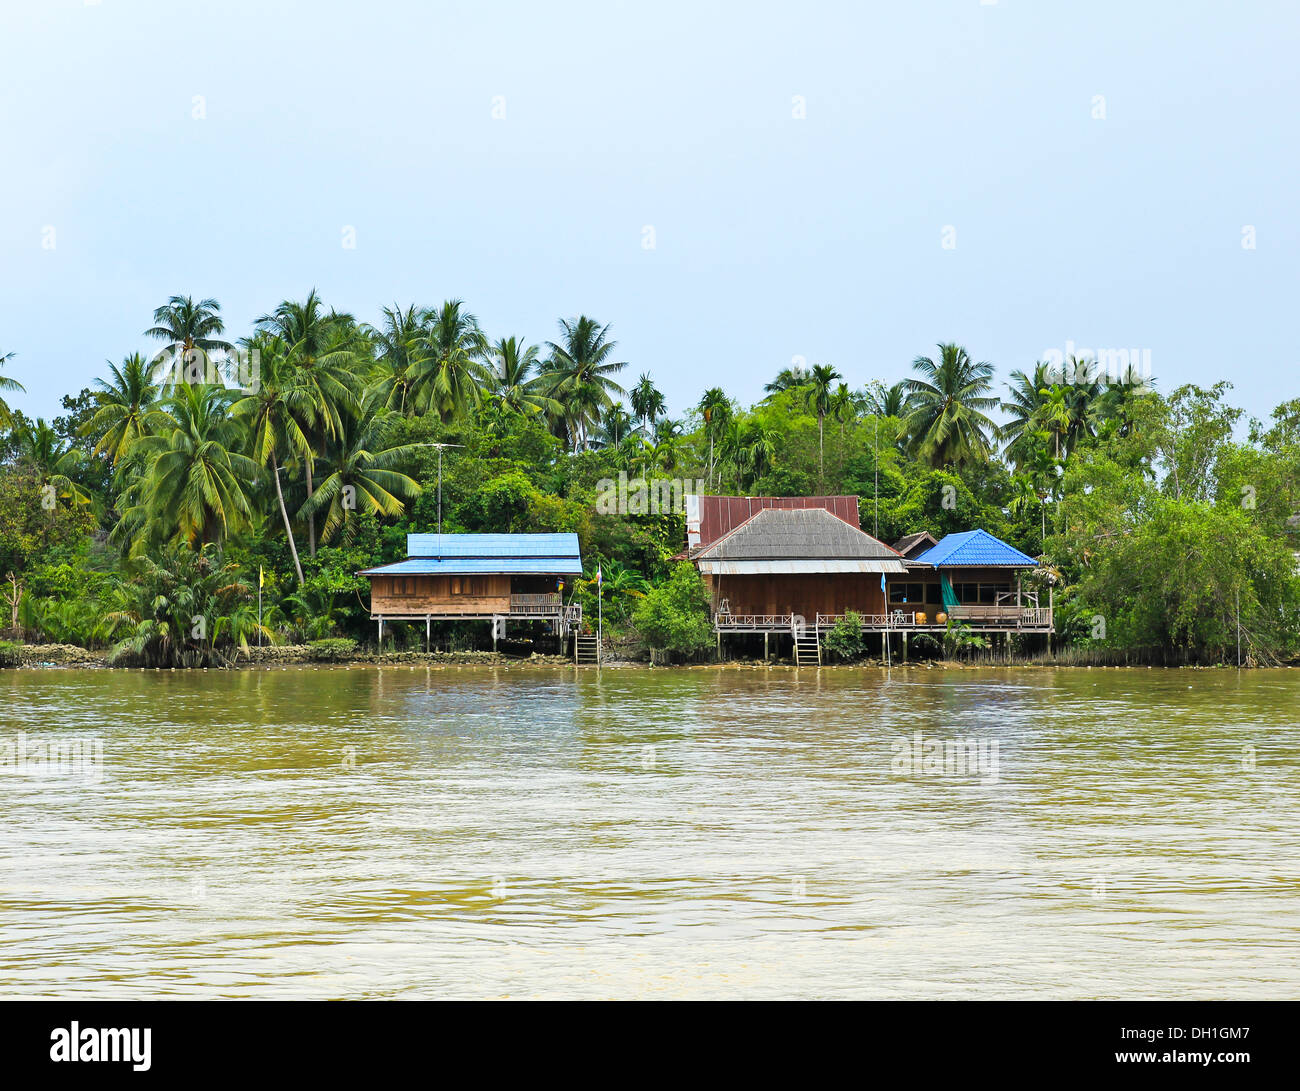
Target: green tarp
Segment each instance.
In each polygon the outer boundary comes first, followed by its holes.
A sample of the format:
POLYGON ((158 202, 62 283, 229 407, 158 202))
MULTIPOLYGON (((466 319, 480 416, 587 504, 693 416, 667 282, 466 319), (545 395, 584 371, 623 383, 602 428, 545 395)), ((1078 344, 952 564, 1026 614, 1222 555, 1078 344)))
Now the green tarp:
POLYGON ((950 610, 959 605, 948 574, 941 573, 941 596, 945 610, 950 610))

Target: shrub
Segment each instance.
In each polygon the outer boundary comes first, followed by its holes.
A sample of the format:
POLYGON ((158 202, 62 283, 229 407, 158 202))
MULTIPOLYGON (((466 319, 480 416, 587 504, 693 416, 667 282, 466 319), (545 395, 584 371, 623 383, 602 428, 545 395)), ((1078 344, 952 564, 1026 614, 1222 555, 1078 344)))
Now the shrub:
POLYGON ((20 665, 19 645, 13 642, 0 640, 0 668, 9 667, 14 667, 20 665))
POLYGON ((865 656, 866 648, 861 631, 862 619, 858 613, 849 611, 838 620, 824 638, 823 642, 826 649, 838 658, 847 661, 857 660, 865 656))
POLYGON ((699 574, 691 562, 680 562, 674 567, 667 582, 650 590, 638 604, 633 615, 634 625, 646 643, 655 649, 685 655, 693 654, 709 646, 714 637, 709 617, 709 598, 699 574))
POLYGON ((313 641, 309 644, 308 656, 314 661, 338 661, 350 658, 355 654, 358 644, 356 640, 349 638, 326 638, 313 641))

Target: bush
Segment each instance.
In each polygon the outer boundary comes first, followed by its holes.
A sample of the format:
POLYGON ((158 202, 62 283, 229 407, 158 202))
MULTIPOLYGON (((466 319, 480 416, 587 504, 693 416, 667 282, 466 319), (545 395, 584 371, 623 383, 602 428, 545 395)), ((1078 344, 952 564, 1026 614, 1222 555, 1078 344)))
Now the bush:
POLYGON ((314 661, 328 661, 333 662, 351 658, 356 652, 358 645, 357 641, 350 638, 326 638, 310 642, 308 649, 309 658, 314 661))
POLYGON ((691 655, 709 646, 714 638, 709 616, 709 598, 699 574, 691 562, 680 562, 674 568, 667 582, 650 590, 638 604, 633 615, 633 623, 644 641, 653 648, 683 655, 691 655))
POLYGON ((838 620, 824 638, 824 647, 836 657, 846 661, 853 661, 861 658, 867 653, 861 630, 862 620, 858 613, 849 611, 838 620))
POLYGON ((19 645, 13 642, 0 640, 0 668, 18 666, 21 661, 19 653, 19 645))

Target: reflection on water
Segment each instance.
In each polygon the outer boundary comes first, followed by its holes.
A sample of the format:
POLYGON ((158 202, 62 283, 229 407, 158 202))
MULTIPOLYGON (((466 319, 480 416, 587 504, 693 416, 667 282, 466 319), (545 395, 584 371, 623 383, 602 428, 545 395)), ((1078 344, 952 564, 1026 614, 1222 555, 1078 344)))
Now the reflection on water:
POLYGON ((257 672, 11 671, 1 673, 0 995, 87 997, 723 997, 981 997, 1296 997, 1300 974, 1296 929, 1300 876, 1300 673, 1290 671, 1004 670, 617 670, 286 669, 257 672), (102 742, 101 778, 15 767, 18 737, 28 749, 81 739, 102 742), (960 740, 996 754, 996 777, 944 766, 944 745, 960 740))

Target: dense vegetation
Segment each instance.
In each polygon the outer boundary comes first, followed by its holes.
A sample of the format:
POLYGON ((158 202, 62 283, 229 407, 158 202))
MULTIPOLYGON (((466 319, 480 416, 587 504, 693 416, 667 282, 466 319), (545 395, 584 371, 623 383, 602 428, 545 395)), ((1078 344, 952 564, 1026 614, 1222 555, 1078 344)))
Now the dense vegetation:
MULTIPOLYGON (((853 493, 861 498, 862 526, 887 542, 921 528, 937 535, 980 526, 1042 560, 1035 579, 1055 586, 1059 627, 1067 644, 1134 651, 1164 661, 1222 661, 1234 658, 1240 618, 1244 650, 1255 662, 1275 662, 1300 650, 1300 589, 1294 553, 1300 497, 1300 399, 1283 403, 1267 422, 1247 421, 1227 401, 1230 384, 1160 393, 1070 362, 1062 373, 1038 364, 997 390, 993 368, 951 344, 913 362, 915 377, 889 387, 824 365, 780 371, 757 404, 744 406, 715 386, 674 417, 649 373, 628 381, 609 328, 585 316, 559 322, 556 341, 490 340, 463 303, 385 308, 375 327, 331 309, 313 291, 302 301, 284 301, 234 342, 214 301, 175 297, 157 310, 146 333, 162 350, 109 363, 94 387, 66 396, 55 420, 30 419, 0 401, 0 569, 10 638, 108 648, 118 663, 225 664, 250 642, 315 642, 322 658, 372 638, 362 568, 402 557, 406 531, 436 525, 441 456, 443 528, 448 531, 576 531, 591 573, 600 567, 606 629, 636 631, 657 646, 687 655, 710 642, 701 590, 689 567, 671 561, 685 540, 681 514, 606 514, 596 506, 600 480, 619 475, 703 480, 709 491, 760 494, 853 493)), ((596 582, 583 579, 575 589, 588 617, 596 615, 596 582)), ((0 393, 19 389, 11 351, 0 393)))

